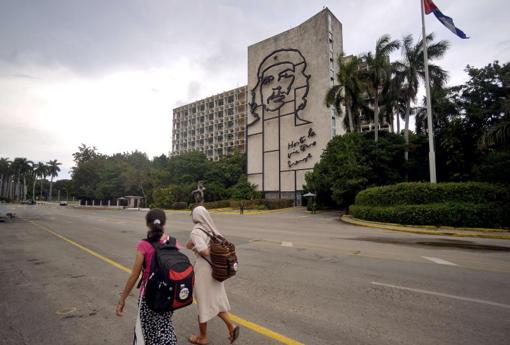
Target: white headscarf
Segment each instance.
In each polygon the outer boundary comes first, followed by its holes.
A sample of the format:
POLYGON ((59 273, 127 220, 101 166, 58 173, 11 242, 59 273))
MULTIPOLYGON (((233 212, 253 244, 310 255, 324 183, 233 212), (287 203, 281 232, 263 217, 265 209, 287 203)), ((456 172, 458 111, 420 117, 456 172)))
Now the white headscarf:
POLYGON ((192 214, 192 220, 195 224, 194 229, 201 229, 211 233, 215 233, 221 235, 221 233, 217 229, 209 213, 205 207, 201 206, 198 206, 193 209, 192 214))

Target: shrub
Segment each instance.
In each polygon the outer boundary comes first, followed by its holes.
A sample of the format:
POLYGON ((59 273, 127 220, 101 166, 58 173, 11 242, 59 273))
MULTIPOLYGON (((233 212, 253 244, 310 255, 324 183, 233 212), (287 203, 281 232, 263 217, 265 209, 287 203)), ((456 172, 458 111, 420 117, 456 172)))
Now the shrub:
POLYGON ((418 205, 409 205, 387 206, 378 207, 363 205, 351 205, 349 210, 352 215, 357 218, 373 221, 388 222, 401 224, 416 225, 454 226, 461 227, 487 227, 494 228, 510 226, 510 204, 506 205, 494 204, 478 204, 455 202, 448 202, 446 203, 441 203, 418 205))
POLYGON ((230 201, 228 200, 219 200, 217 201, 205 202, 203 206, 208 209, 222 208, 226 208, 230 207, 230 201))
POLYGON ((377 221, 416 225, 432 225, 478 227, 510 227, 510 187, 506 186, 475 182, 467 182, 465 183, 441 183, 437 184, 423 183, 403 183, 387 186, 369 188, 359 193, 356 197, 356 203, 349 208, 350 213, 356 218, 377 221))
POLYGON ((426 204, 448 202, 461 202, 478 204, 483 203, 510 203, 510 188, 505 186, 486 183, 473 182, 459 183, 440 183, 436 184, 424 183, 401 183, 388 186, 369 188, 357 194, 355 201, 355 205, 380 206, 420 204, 426 204))
POLYGON ((229 189, 230 194, 232 199, 239 200, 245 199, 248 200, 256 199, 260 199, 261 193, 256 190, 256 185, 249 183, 247 179, 246 175, 242 175, 237 183, 229 189))
POLYGON ((188 203, 186 202, 173 202, 171 206, 172 209, 182 210, 183 209, 187 209, 188 207, 188 203))
POLYGON ((209 201, 212 202, 220 200, 224 200, 229 198, 229 193, 227 189, 222 185, 217 182, 213 181, 211 182, 206 184, 204 194, 204 199, 209 201))
POLYGON ((285 208, 293 206, 293 200, 283 199, 257 199, 253 200, 232 200, 229 206, 235 209, 239 209, 242 201, 245 209, 253 209, 260 210, 269 209, 269 210, 285 208))
POLYGON ((209 209, 220 208, 225 208, 229 207, 235 209, 239 209, 242 201, 245 209, 268 209, 270 210, 275 209, 279 209, 293 206, 293 200, 281 199, 282 200, 274 199, 256 199, 254 200, 225 200, 209 202, 204 202, 204 207, 209 209))
MULTIPOLYGON (((231 200, 230 203, 230 207, 234 209, 239 209, 242 202, 244 205, 244 209, 257 209, 260 205, 261 207, 260 199, 257 199, 253 200, 231 200)), ((263 204, 262 206, 265 208, 265 207, 263 204)))
POLYGON ((174 191, 171 187, 168 187, 164 188, 160 188, 154 189, 153 193, 152 194, 153 203, 151 205, 152 207, 165 208, 169 208, 174 203, 175 199, 174 191))
POLYGON ((285 199, 262 199, 261 202, 266 208, 270 210, 277 209, 285 208, 293 206, 293 200, 285 199))

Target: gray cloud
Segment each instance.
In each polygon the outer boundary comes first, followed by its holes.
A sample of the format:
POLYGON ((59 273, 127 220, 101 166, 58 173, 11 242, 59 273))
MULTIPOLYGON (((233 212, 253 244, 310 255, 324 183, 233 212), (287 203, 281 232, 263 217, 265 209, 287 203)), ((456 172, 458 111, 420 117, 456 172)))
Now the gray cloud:
MULTIPOLYGON (((347 54, 358 54, 373 49, 376 39, 385 32, 397 39, 411 32, 417 40, 421 34, 421 22, 418 1, 398 0, 376 1, 372 0, 274 1, 228 0, 216 1, 194 0, 185 1, 171 0, 18 0, 0 2, 0 83, 3 87, 0 96, 0 118, 7 119, 0 124, 0 156, 26 156, 30 158, 46 160, 56 158, 71 163, 71 154, 75 149, 59 136, 59 132, 80 130, 57 123, 54 130, 41 131, 30 126, 37 110, 45 105, 44 93, 37 93, 38 98, 27 99, 26 89, 37 90, 39 86, 65 81, 67 75, 93 82, 118 72, 134 72, 141 73, 161 68, 175 72, 175 66, 190 66, 200 73, 185 75, 170 74, 164 76, 174 88, 166 88, 160 83, 148 84, 146 89, 156 96, 169 98, 165 105, 169 117, 159 114, 156 121, 166 128, 171 128, 171 108, 246 83, 247 46, 297 25, 321 10, 326 4, 342 23, 344 48, 347 54), (33 104, 33 115, 26 104, 33 104)), ((449 71, 454 84, 465 80, 464 68, 468 64, 481 67, 495 59, 505 62, 510 59, 509 27, 507 17, 510 12, 510 3, 506 0, 471 0, 457 1, 435 0, 436 4, 462 28, 472 39, 466 40, 457 39, 432 16, 427 16, 427 29, 436 33, 437 39, 448 39, 452 47, 440 64, 449 71)), ((164 136, 152 150, 167 153, 171 141, 166 131, 159 134, 164 136), (166 146, 160 145, 162 141, 169 142, 166 146)), ((127 133, 127 129, 117 131, 111 128, 112 141, 120 142, 127 133)), ((140 142, 150 143, 154 134, 147 130, 140 142)), ((145 113, 144 120, 150 121, 156 115, 145 113)), ((105 110, 104 117, 112 116, 110 110, 105 110)), ((107 147, 102 143, 105 152, 117 146, 107 147)))

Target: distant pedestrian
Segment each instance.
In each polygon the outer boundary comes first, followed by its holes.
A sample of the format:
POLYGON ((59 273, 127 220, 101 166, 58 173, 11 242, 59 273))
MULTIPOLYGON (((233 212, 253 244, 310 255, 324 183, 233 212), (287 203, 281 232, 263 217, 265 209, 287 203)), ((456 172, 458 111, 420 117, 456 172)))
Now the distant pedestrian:
POLYGON ((155 250, 150 242, 158 242, 163 243, 169 239, 168 235, 164 234, 164 226, 166 222, 166 215, 164 211, 159 209, 152 209, 147 213, 145 218, 148 229, 146 240, 142 240, 138 242, 134 266, 122 292, 118 303, 116 307, 116 314, 121 317, 124 310, 125 302, 141 273, 142 275, 138 305, 138 312, 134 334, 134 345, 177 345, 177 340, 171 318, 174 313, 170 311, 161 313, 151 310, 147 305, 145 301, 144 292, 147 281, 153 255, 155 250))
POLYGON ((195 288, 194 286, 195 297, 198 307, 200 335, 191 335, 188 339, 190 343, 194 344, 203 345, 208 344, 207 329, 207 322, 216 316, 220 317, 228 328, 229 339, 231 344, 239 337, 239 326, 234 325, 230 319, 229 313, 230 307, 223 282, 219 282, 212 277, 212 270, 210 265, 204 258, 210 256, 209 247, 210 237, 202 231, 221 235, 217 229, 208 211, 202 206, 198 206, 193 209, 192 216, 194 227, 191 233, 190 239, 187 244, 187 248, 193 250, 196 256, 195 269, 195 288))

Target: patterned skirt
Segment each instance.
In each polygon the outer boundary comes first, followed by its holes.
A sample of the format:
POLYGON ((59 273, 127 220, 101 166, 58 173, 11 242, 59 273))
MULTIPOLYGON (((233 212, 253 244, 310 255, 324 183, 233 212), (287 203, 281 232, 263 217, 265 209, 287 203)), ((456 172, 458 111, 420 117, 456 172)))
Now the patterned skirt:
POLYGON ((150 309, 145 302, 144 297, 140 297, 139 302, 138 315, 135 327, 134 338, 133 345, 177 345, 177 339, 171 318, 173 314, 173 312, 158 313, 150 309))

